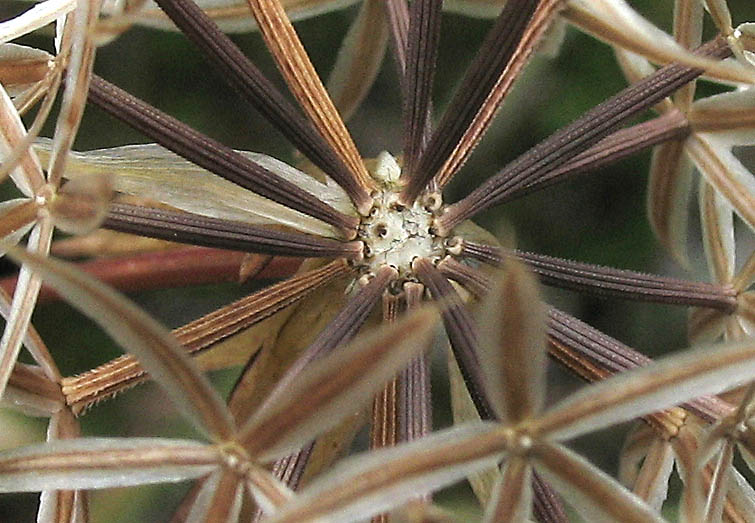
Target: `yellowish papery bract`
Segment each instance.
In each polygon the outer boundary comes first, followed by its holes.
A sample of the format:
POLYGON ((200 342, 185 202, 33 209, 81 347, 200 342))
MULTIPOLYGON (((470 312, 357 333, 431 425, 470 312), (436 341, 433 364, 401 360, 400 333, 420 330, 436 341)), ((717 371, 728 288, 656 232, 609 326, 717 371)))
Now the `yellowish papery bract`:
MULTIPOLYGON (((74 179, 87 174, 108 175, 116 191, 163 203, 182 210, 202 215, 257 224, 275 224, 287 226, 312 234, 329 237, 338 237, 339 233, 331 226, 304 214, 291 209, 244 189, 205 170, 185 160, 156 144, 143 144, 71 154, 70 165, 66 172, 66 178, 74 179)), ((343 190, 328 177, 324 184, 285 163, 266 155, 243 151, 245 156, 321 199, 343 213, 355 213, 354 209, 343 190)), ((50 141, 42 140, 37 142, 35 148, 42 159, 48 158, 50 141)))

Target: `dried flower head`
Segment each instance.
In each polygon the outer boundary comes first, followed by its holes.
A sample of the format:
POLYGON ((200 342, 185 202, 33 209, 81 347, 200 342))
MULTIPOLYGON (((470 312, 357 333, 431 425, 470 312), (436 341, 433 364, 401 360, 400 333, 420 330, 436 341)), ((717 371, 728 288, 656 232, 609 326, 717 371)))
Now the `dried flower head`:
MULTIPOLYGON (((734 278, 731 209, 750 225, 754 214, 747 168, 730 152, 733 145, 751 142, 754 31, 747 23, 734 30, 725 1, 706 2, 719 34, 700 46, 703 9, 698 0, 677 0, 673 37, 656 28, 621 0, 509 0, 500 8, 485 1, 365 0, 345 39, 326 90, 291 23, 293 14, 305 16, 340 6, 341 2, 226 1, 156 0, 159 10, 145 2, 77 2, 63 31, 61 65, 35 81, 66 75, 62 107, 53 139, 30 144, 18 116, 6 133, 5 168, 27 174, 15 178, 26 198, 0 217, 4 237, 37 220, 28 248, 46 254, 54 226, 79 234, 93 226, 159 240, 146 242, 103 232, 66 241, 59 251, 98 254, 120 251, 127 256, 88 265, 108 282, 127 264, 142 272, 119 281, 132 291, 139 278, 168 285, 191 273, 194 281, 296 274, 168 333, 117 295, 60 263, 14 250, 23 265, 0 349, 0 384, 10 383, 3 398, 53 415, 53 428, 68 422, 67 438, 79 435, 73 416, 149 377, 159 382, 210 442, 81 439, 0 452, 0 482, 4 490, 43 490, 42 519, 56 506, 61 520, 83 517, 86 503, 81 490, 50 502, 60 488, 85 489, 200 478, 179 508, 178 519, 235 520, 248 502, 243 518, 263 515, 291 521, 321 517, 349 520, 379 513, 411 500, 425 506, 436 488, 467 475, 490 520, 565 520, 566 512, 551 483, 578 512, 640 522, 659 519, 673 458, 687 483, 684 512, 688 518, 748 515, 749 484, 727 491, 720 477, 730 470, 734 440, 750 453, 750 393, 736 406, 713 395, 745 383, 752 374, 752 346, 748 340, 750 263, 734 278), (657 145, 651 178, 651 220, 659 237, 682 260, 680 217, 686 214, 683 185, 689 154, 703 174, 703 237, 716 280, 710 284, 605 267, 507 248, 469 220, 483 211, 657 145), (239 97, 261 114, 307 159, 297 168, 262 154, 234 150, 90 72, 96 47, 138 23, 165 25, 168 20, 187 36, 239 97), (442 195, 491 125, 494 115, 543 41, 557 43, 565 19, 615 46, 631 84, 496 171, 460 200, 450 203, 442 195), (713 346, 654 364, 650 358, 557 309, 541 307, 532 277, 510 261, 501 286, 491 284, 490 273, 508 258, 521 260, 545 283, 594 295, 698 307, 711 324, 742 325, 735 345, 713 346), (44 347, 28 327, 42 275, 132 353, 75 376, 62 378, 46 350, 31 350, 41 369, 14 363, 27 331, 34 347, 44 347), (378 71, 390 40, 402 99, 402 151, 364 161, 346 126, 378 71), (435 123, 432 95, 444 8, 497 16, 441 117, 435 123), (643 415, 653 432, 627 460, 625 470, 648 455, 633 480, 634 494, 556 442, 643 415), (424 350, 432 313, 405 314, 429 299, 438 303, 451 351, 449 371, 455 421, 470 423, 433 436, 429 354, 424 350), (70 151, 86 99, 156 143, 76 153, 70 151), (603 382, 545 409, 545 337, 550 355, 584 379, 603 382), (365 421, 361 400, 380 388, 370 415, 372 449, 408 442, 407 446, 359 457, 293 494, 338 459, 365 421), (223 30, 257 28, 290 92, 287 97, 223 30), (226 406, 183 351, 204 370, 244 365, 226 406), (740 90, 693 102, 695 80, 702 75, 738 85, 740 90), (708 459, 721 437, 727 440, 711 481, 705 479, 708 459), (365 323, 388 323, 372 337, 355 337, 365 323), (477 320, 469 304, 495 290, 477 320), (663 114, 638 124, 632 121, 654 106, 663 114), (107 206, 110 184, 119 196, 107 206)), ((48 0, 49 9, 75 4, 48 0)))

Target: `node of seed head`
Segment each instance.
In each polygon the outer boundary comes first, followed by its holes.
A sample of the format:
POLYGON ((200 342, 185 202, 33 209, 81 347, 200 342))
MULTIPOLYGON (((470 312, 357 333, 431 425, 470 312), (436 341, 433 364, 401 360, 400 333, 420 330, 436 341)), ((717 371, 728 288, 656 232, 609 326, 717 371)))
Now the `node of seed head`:
POLYGON ((379 189, 373 195, 373 209, 362 219, 357 238, 364 243, 364 258, 360 268, 367 273, 374 273, 382 266, 390 266, 397 270, 399 282, 414 279, 410 264, 416 257, 439 258, 445 253, 445 247, 441 239, 433 233, 432 228, 435 213, 441 206, 440 194, 433 194, 429 201, 425 199, 410 206, 402 205, 399 201, 400 186, 399 181, 401 170, 397 161, 389 153, 381 153, 375 161, 372 174, 379 184, 379 189))
POLYGON ((220 451, 227 468, 233 470, 242 475, 246 472, 250 465, 250 458, 243 448, 234 443, 228 443, 220 447, 220 451))
POLYGON ((501 434, 504 440, 508 452, 513 455, 525 455, 532 449, 534 442, 530 434, 524 431, 511 427, 503 427, 501 430, 501 434))

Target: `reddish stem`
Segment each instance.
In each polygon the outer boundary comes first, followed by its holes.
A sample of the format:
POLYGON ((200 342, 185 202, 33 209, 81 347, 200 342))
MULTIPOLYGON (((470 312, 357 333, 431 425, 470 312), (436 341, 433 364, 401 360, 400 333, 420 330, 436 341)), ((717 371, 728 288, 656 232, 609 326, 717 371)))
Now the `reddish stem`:
MULTIPOLYGON (((99 259, 78 263, 79 268, 99 280, 123 292, 137 292, 147 290, 227 282, 239 282, 240 277, 239 272, 245 253, 204 247, 182 247, 163 251, 143 253, 131 256, 99 259)), ((257 273, 251 277, 255 279, 274 279, 287 277, 297 270, 302 260, 298 258, 282 257, 274 257, 257 273)), ((43 285, 38 302, 45 303, 56 301, 61 298, 51 289, 43 285)), ((0 286, 10 294, 15 290, 17 276, 0 279, 0 286)))

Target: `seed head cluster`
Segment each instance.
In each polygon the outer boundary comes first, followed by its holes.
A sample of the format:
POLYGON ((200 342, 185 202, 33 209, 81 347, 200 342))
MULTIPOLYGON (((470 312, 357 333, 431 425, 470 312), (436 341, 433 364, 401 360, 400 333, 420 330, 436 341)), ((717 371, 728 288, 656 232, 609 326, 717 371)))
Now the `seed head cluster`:
MULTIPOLYGON (((326 90, 291 21, 298 8, 286 0, 161 0, 125 3, 118 14, 101 2, 42 0, 16 21, 0 22, 0 158, 0 180, 8 173, 25 197, 0 205, 0 237, 21 269, 12 298, 0 291, 0 307, 9 311, 0 346, 0 400, 50 421, 46 443, 0 451, 0 492, 41 492, 38 521, 88 521, 90 490, 192 480, 172 519, 198 521, 358 521, 436 520, 443 486, 467 478, 485 513, 484 521, 568 521, 567 506, 589 521, 661 521, 661 509, 671 508, 686 521, 751 521, 755 499, 750 479, 755 468, 755 385, 724 395, 755 377, 754 253, 743 265, 735 256, 734 213, 755 230, 755 192, 732 148, 753 145, 755 23, 735 29, 725 1, 675 1, 673 36, 662 33, 623 0, 391 1, 361 3, 326 90), (600 169, 653 146, 649 198, 650 220, 660 240, 681 259, 688 176, 694 163, 703 175, 699 192, 702 236, 713 284, 598 265, 507 247, 471 222, 479 215, 535 191, 600 169), (188 37, 231 88, 303 155, 297 168, 260 153, 237 151, 91 72, 99 37, 156 16, 188 37), (459 200, 441 193, 462 169, 531 57, 557 41, 566 21, 613 44, 631 84, 504 165, 485 165, 488 178, 459 200), (540 299, 539 283, 592 296, 692 308, 691 335, 730 341, 676 354, 661 363, 540 299), (96 323, 129 353, 74 376, 62 374, 30 321, 42 280, 96 323), (151 378, 201 436, 177 438, 88 437, 77 419, 92 405, 151 378), (46 258, 48 254, 91 258, 85 269, 126 292, 165 286, 283 278, 169 332, 133 303, 71 265, 46 258), (366 161, 346 126, 390 47, 402 103, 402 157, 385 152, 366 161), (446 106, 433 100, 444 8, 475 11, 497 4, 494 22, 446 106), (70 152, 86 102, 96 106, 155 143, 77 153, 70 152), (568 441, 631 419, 639 420, 621 453, 618 479, 609 476, 569 449, 568 441), (227 7, 235 23, 259 30, 289 90, 284 93, 227 34, 227 7), (36 17, 32 31, 56 19, 56 56, 3 43, 36 17), (564 399, 547 395, 550 360, 593 384, 564 399), (34 140, 61 84, 65 86, 53 140, 34 140), (369 418, 369 451, 331 467, 360 431, 369 418), (695 82, 702 75, 740 88, 704 99, 695 95, 695 82), (239 372, 228 398, 223 397, 203 373, 222 369, 239 372), (448 391, 454 427, 440 430, 432 415, 448 391), (681 501, 664 503, 674 469, 685 484, 681 501), (28 133, 20 117, 44 91, 48 92, 28 133), (79 236, 101 226, 109 246, 93 235, 52 242, 54 228, 79 236), (449 386, 437 393, 433 372, 447 355, 449 386), (704 7, 717 27, 717 36, 702 44, 704 7), (5 88, 15 83, 40 89, 21 98, 5 88), (37 365, 17 362, 23 342, 37 365), (9 246, 31 230, 26 251, 9 246), (448 339, 436 344, 440 323, 448 339), (642 120, 650 108, 661 116, 642 120)), ((325 10, 344 2, 315 0, 325 10)))

